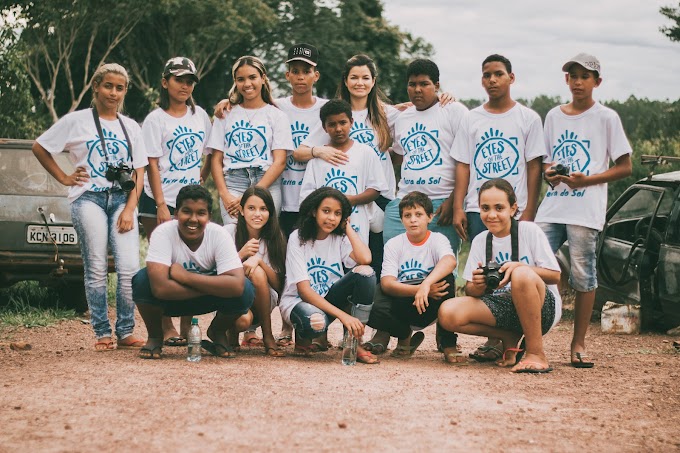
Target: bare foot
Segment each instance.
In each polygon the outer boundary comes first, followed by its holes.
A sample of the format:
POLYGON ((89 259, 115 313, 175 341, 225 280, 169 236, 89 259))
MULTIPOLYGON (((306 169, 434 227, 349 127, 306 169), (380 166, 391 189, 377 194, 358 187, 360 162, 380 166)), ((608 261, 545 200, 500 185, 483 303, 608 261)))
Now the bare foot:
POLYGON ((549 363, 545 355, 531 354, 527 354, 524 358, 511 369, 512 372, 517 373, 542 373, 552 371, 552 369, 549 365, 549 363))
POLYGON ((518 347, 518 343, 522 335, 513 334, 505 338, 500 338, 503 346, 503 357, 495 363, 501 367, 507 367, 516 365, 518 361, 518 354, 524 351, 518 347))

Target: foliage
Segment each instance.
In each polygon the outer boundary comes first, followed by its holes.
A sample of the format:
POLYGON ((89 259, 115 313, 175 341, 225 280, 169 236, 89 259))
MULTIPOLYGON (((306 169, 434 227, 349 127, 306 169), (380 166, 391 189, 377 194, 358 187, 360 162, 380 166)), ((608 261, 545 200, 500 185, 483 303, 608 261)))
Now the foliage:
POLYGON ((47 288, 40 287, 37 282, 21 282, 9 288, 0 290, 0 325, 32 327, 45 327, 62 320, 75 318, 77 314, 72 310, 61 308, 57 300, 55 304, 54 293, 47 288))
POLYGON ((660 8, 660 13, 669 19, 675 22, 675 24, 670 26, 664 26, 660 27, 660 31, 665 35, 672 41, 680 41, 680 1, 677 7, 668 6, 660 8))

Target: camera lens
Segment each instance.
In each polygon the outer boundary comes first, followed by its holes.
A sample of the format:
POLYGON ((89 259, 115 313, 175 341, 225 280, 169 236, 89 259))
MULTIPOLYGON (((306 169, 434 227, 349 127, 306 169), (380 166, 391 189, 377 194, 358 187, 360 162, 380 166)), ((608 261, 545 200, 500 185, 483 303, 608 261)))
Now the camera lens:
POLYGON ((132 179, 129 173, 125 171, 121 171, 118 176, 118 181, 123 191, 127 193, 131 191, 135 188, 135 183, 132 179))

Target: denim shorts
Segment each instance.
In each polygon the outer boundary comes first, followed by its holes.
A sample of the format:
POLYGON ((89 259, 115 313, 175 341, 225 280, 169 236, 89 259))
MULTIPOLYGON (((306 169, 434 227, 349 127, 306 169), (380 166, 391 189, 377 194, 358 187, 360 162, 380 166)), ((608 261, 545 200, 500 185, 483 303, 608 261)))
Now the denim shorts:
MULTIPOLYGON (((231 195, 239 197, 250 187, 260 182, 266 171, 260 167, 250 167, 252 168, 230 169, 225 170, 225 180, 228 190, 231 195)), ((282 201, 281 194, 281 179, 279 176, 275 181, 268 189, 272 195, 277 215, 281 212, 281 205, 282 201)), ((223 222, 224 225, 236 223, 237 218, 229 215, 220 201, 220 209, 223 222)))
POLYGON ((591 228, 577 225, 549 223, 536 223, 543 231, 547 237, 553 252, 556 252, 567 240, 569 249, 571 265, 569 279, 570 286, 578 292, 590 292, 597 288, 596 250, 598 241, 599 231, 591 228))
MULTIPOLYGON (((157 206, 155 200, 147 195, 145 192, 142 192, 139 202, 138 208, 139 212, 138 216, 141 217, 157 219, 157 206)), ((174 216, 175 209, 171 206, 167 205, 169 211, 171 216, 174 216)))

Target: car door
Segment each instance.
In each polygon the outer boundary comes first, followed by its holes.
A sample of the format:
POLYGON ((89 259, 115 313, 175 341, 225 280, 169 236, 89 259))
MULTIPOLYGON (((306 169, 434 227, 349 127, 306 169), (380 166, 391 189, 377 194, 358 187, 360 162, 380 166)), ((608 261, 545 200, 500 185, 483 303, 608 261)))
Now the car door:
POLYGON ((660 248, 657 272, 656 286, 658 295, 658 301, 661 310, 664 314, 664 328, 671 328, 680 325, 680 191, 676 198, 669 222, 666 235, 666 239, 660 248))
POLYGON ((658 264, 660 247, 665 234, 675 193, 671 188, 640 184, 634 184, 621 196, 607 213, 607 219, 598 248, 598 277, 600 297, 619 303, 628 304, 653 304, 653 289, 654 274, 658 264))

